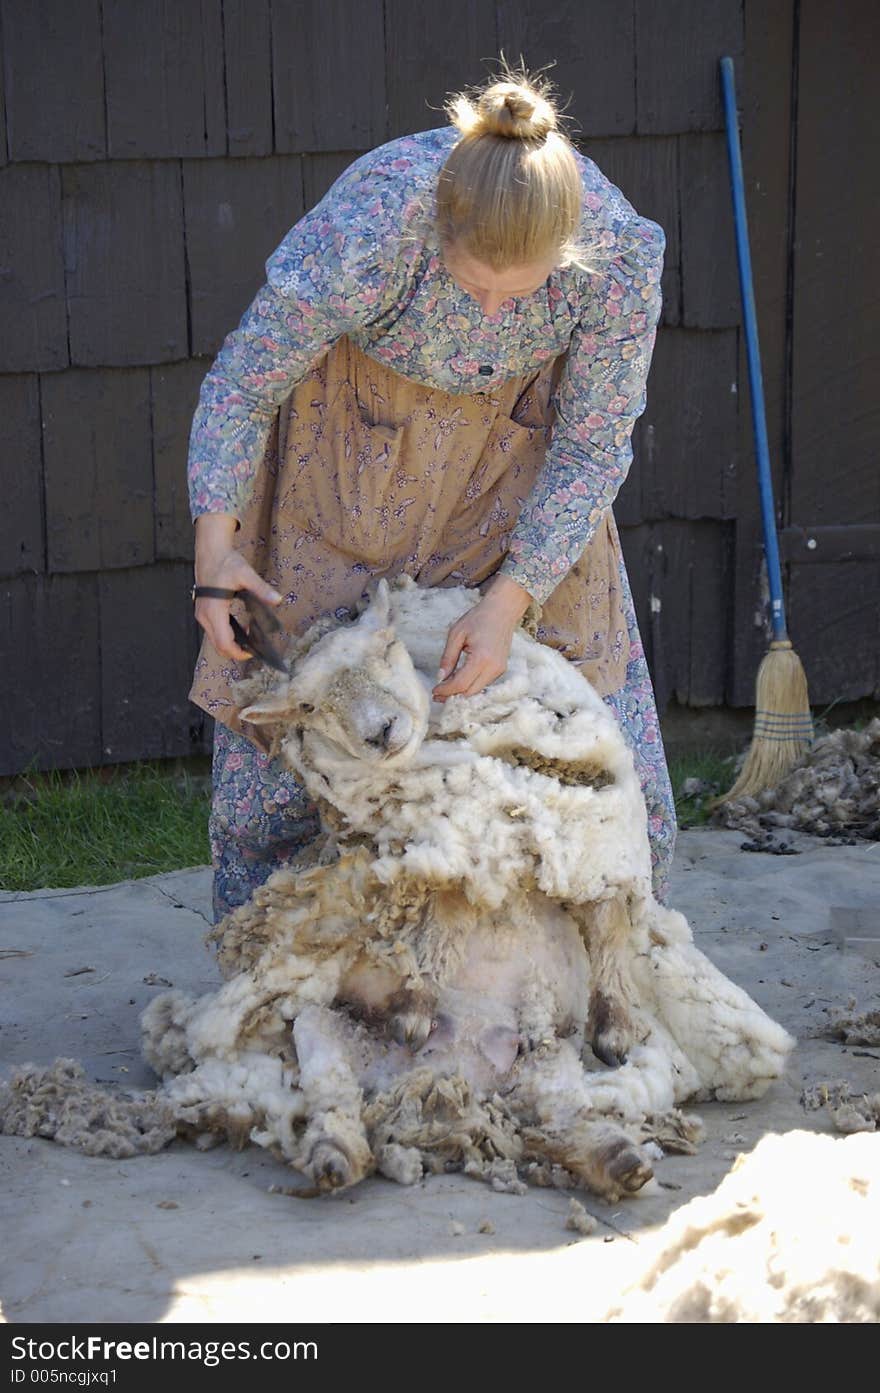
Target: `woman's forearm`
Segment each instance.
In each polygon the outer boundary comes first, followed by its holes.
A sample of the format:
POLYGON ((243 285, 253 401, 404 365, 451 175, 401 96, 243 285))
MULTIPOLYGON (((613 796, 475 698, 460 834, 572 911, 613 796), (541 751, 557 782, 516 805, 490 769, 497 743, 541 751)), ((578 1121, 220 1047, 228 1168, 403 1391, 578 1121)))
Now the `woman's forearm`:
POLYGON ((533 598, 529 591, 511 576, 498 571, 485 586, 483 593, 484 599, 492 601, 492 606, 501 615, 517 624, 529 608, 533 598))
POLYGON ((234 548, 235 535, 239 525, 238 519, 234 514, 215 512, 201 514, 195 520, 195 579, 197 584, 212 584, 215 572, 223 558, 234 548))

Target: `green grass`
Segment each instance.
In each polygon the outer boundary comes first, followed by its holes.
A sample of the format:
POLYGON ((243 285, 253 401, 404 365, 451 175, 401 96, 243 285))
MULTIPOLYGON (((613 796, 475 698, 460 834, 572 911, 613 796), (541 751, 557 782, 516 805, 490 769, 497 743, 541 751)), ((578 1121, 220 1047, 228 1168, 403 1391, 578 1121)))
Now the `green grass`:
POLYGON ((71 773, 28 773, 13 780, 0 803, 0 890, 15 891, 105 884, 211 862, 206 828, 210 803, 205 779, 158 762, 71 773))
POLYGON ((710 750, 691 752, 677 756, 670 756, 668 760, 669 772, 675 799, 678 824, 682 829, 707 825, 710 816, 704 804, 712 797, 732 787, 734 762, 732 756, 710 750), (710 788, 704 793, 689 797, 683 796, 682 787, 688 778, 697 778, 709 784, 710 788))
MULTIPOLYGON (((211 862, 206 828, 209 810, 209 784, 206 761, 201 775, 165 762, 144 763, 97 770, 23 774, 8 784, 0 805, 0 890, 17 891, 107 884, 211 862)), ((670 770, 681 827, 702 826, 708 819, 699 797, 686 799, 679 794, 683 783, 690 776, 716 783, 719 791, 729 786, 732 770, 730 760, 720 753, 704 752, 670 758, 670 770)))

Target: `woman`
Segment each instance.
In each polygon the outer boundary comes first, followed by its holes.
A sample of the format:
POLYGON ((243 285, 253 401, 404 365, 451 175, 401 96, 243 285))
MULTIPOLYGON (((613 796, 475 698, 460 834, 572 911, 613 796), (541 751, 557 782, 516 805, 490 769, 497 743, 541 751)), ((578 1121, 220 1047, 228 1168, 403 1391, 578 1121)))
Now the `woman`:
MULTIPOLYGON (((505 670, 513 632, 533 600, 542 609, 538 636, 576 662, 615 712, 635 757, 647 803, 656 895, 665 900, 676 825, 658 718, 610 505, 631 463, 630 432, 642 410, 661 303, 660 278, 666 238, 562 135, 548 90, 508 71, 478 92, 449 102, 450 126, 393 141, 357 160, 287 236, 266 263, 268 279, 205 377, 190 436, 189 485, 196 536, 196 587, 249 588, 274 606, 287 631, 298 634, 321 612, 349 613, 371 577, 407 571, 419 584, 480 584, 482 598, 449 632, 434 699, 479 692, 505 670)), ((210 824, 217 919, 244 899, 318 831, 316 811, 295 779, 260 747, 260 731, 240 727, 229 685, 248 656, 233 639, 228 598, 198 597, 195 616, 206 632, 190 696, 215 718, 214 792, 210 824)))

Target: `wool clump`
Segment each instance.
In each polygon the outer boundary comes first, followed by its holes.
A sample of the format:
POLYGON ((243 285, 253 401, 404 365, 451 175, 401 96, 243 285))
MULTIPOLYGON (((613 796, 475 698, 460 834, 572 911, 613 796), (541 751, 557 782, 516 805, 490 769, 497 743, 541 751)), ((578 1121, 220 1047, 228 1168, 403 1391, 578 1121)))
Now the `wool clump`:
POLYGON ((816 738, 802 759, 780 783, 755 795, 719 804, 714 819, 725 826, 745 832, 758 841, 770 837, 774 830, 799 831, 835 840, 880 839, 880 717, 874 717, 863 730, 841 729, 816 738))
POLYGON ((797 1131, 764 1137, 750 1155, 741 1157, 713 1195, 697 1198, 677 1211, 648 1245, 639 1271, 605 1319, 616 1322, 725 1323, 740 1322, 825 1323, 876 1322, 880 1317, 880 1256, 876 1239, 880 1228, 880 1138, 866 1135, 838 1138, 797 1131))

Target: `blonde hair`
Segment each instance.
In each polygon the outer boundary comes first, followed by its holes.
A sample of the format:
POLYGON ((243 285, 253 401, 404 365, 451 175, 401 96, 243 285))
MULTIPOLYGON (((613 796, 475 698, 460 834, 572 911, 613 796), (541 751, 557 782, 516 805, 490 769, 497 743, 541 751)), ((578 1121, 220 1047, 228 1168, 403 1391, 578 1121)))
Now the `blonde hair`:
POLYGON ((440 171, 437 190, 438 231, 442 242, 462 247, 472 256, 497 270, 557 255, 560 264, 581 260, 577 237, 581 216, 582 182, 573 147, 559 127, 559 115, 548 83, 521 70, 513 71, 505 63, 501 79, 491 79, 484 87, 452 95, 444 107, 451 123, 461 134, 440 171))

